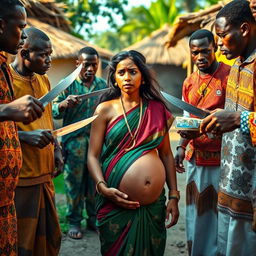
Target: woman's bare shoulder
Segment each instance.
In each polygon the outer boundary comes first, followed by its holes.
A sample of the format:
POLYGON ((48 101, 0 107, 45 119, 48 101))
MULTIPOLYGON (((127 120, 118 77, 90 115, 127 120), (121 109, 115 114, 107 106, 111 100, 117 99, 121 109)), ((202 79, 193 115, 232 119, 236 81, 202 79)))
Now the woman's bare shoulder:
POLYGON ((118 102, 117 98, 112 100, 106 101, 101 103, 97 106, 96 111, 97 114, 108 115, 112 113, 115 109, 115 107, 118 102))

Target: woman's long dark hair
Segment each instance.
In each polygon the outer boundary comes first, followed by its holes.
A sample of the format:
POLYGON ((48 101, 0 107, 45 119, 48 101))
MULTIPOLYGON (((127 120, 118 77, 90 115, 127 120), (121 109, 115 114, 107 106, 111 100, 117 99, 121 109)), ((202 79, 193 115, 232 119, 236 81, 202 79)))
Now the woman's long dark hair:
POLYGON ((130 58, 138 68, 141 72, 144 83, 141 84, 140 89, 140 95, 143 99, 150 100, 156 100, 162 102, 166 107, 166 104, 163 99, 160 93, 160 87, 158 83, 153 76, 151 72, 146 64, 146 59, 140 52, 133 50, 128 51, 124 51, 120 52, 114 56, 111 60, 109 64, 109 68, 107 80, 108 87, 110 87, 110 91, 102 95, 99 101, 102 102, 114 99, 120 97, 121 91, 119 87, 115 85, 116 81, 115 80, 115 74, 118 63, 125 59, 130 58))

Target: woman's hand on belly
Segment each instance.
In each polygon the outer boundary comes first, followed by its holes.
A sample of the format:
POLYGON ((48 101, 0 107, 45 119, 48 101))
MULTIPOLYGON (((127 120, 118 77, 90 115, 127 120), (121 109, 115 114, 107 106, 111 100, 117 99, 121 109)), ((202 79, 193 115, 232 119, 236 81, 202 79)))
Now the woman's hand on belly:
POLYGON ((166 228, 169 228, 175 225, 178 221, 179 216, 178 201, 177 199, 170 199, 167 204, 166 215, 166 221, 169 221, 170 217, 170 213, 171 215, 171 219, 170 223, 166 225, 166 228))
POLYGON ((140 203, 136 201, 131 201, 127 199, 128 197, 129 196, 119 190, 115 188, 105 188, 104 191, 102 189, 102 194, 107 198, 117 205, 123 208, 128 209, 136 209, 140 207, 140 203))

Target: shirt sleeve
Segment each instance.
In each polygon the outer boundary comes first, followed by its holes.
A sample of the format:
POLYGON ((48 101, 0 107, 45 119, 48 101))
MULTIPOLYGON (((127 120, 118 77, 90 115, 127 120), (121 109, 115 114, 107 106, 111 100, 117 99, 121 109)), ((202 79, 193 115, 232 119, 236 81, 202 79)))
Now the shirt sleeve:
POLYGON ((65 111, 61 112, 59 110, 59 103, 66 99, 67 96, 65 92, 63 92, 53 101, 52 108, 53 117, 56 119, 62 119, 64 115, 65 111))
POLYGON ((246 135, 250 135, 251 137, 253 146, 256 146, 256 112, 242 111, 241 114, 241 121, 240 129, 242 133, 246 135))

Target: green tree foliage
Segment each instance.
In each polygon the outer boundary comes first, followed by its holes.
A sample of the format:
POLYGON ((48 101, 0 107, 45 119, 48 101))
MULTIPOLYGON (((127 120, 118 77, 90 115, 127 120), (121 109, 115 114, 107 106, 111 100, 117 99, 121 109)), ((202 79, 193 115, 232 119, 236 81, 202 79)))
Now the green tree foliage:
POLYGON ((142 6, 132 8, 127 14, 127 19, 124 25, 119 29, 119 33, 123 34, 128 33, 133 33, 134 35, 133 37, 129 37, 134 41, 140 40, 154 31, 160 28, 165 24, 173 24, 177 16, 185 13, 195 11, 209 6, 218 2, 218 0, 184 0, 154 0, 148 9, 146 7, 142 6))
POLYGON ((56 0, 56 2, 60 2, 66 5, 65 11, 71 22, 74 30, 74 34, 79 34, 85 32, 88 38, 92 35, 91 26, 94 23, 98 21, 98 17, 102 16, 107 18, 109 25, 113 28, 117 28, 117 21, 113 18, 113 14, 118 14, 121 19, 124 20, 126 19, 125 6, 128 2, 128 0, 100 0, 102 1, 94 0, 56 0))
POLYGON ((127 20, 125 24, 119 29, 119 34, 128 34, 132 33, 134 36, 130 38, 134 41, 140 40, 154 31, 158 29, 167 23, 172 24, 177 16, 182 10, 177 6, 177 0, 157 0, 152 2, 149 8, 142 6, 132 8, 127 14, 127 20))
POLYGON ((117 52, 129 46, 133 40, 129 37, 133 35, 131 34, 119 34, 115 31, 107 31, 99 33, 93 35, 93 43, 103 48, 106 48, 113 52, 117 52))
POLYGON ((162 27, 166 23, 173 24, 178 15, 198 10, 209 6, 218 2, 218 0, 152 0, 151 4, 149 8, 142 6, 134 7, 130 10, 126 12, 125 8, 129 0, 55 0, 66 4, 66 12, 72 23, 74 35, 80 37, 81 34, 85 35, 85 39, 86 39, 100 46, 114 51, 118 51, 136 42, 149 35, 154 31, 162 27), (100 16, 107 17, 111 30, 99 33, 95 33, 92 29, 91 25, 96 22, 100 16), (114 14, 118 14, 119 19, 117 20, 113 18, 114 14))

